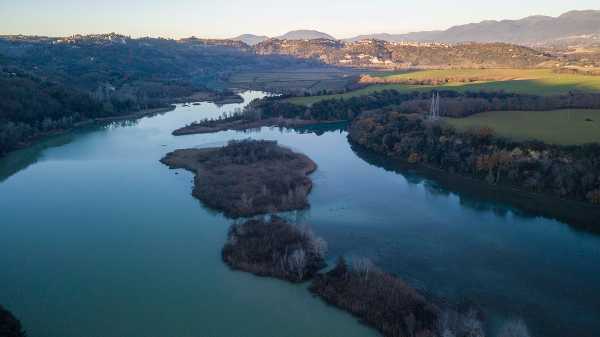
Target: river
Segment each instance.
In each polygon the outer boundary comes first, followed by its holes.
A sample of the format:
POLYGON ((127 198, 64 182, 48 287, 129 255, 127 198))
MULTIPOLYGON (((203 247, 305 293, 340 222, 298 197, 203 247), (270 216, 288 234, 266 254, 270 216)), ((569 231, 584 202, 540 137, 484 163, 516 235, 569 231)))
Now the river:
MULTIPOLYGON (((429 295, 455 302, 467 301, 479 304, 486 314, 486 325, 492 337, 500 324, 509 319, 523 319, 534 337, 600 336, 600 236, 533 213, 524 212, 506 203, 449 188, 423 173, 402 169, 391 170, 350 147, 345 130, 331 127, 299 131, 264 128, 247 132, 232 132, 174 137, 170 132, 193 121, 222 114, 245 104, 220 106, 204 102, 133 122, 116 123, 74 131, 13 153, 0 160, 0 302, 21 319, 30 337, 91 337, 224 336, 345 337, 378 335, 349 315, 327 305, 309 294, 304 286, 228 270, 219 257, 230 221, 191 197, 192 174, 181 170, 170 170, 158 161, 168 152, 179 148, 215 146, 240 138, 272 139, 310 156, 320 167, 313 175, 314 188, 309 197, 311 209, 286 215, 308 224, 329 243, 330 256, 366 256, 386 270, 395 273, 429 295)), ((265 95, 259 92, 244 92, 245 101, 265 95)))

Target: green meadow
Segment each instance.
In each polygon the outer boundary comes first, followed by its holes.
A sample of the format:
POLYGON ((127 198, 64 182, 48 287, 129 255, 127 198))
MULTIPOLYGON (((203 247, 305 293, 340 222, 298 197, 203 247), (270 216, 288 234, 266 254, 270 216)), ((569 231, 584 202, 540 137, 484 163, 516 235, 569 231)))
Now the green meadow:
POLYGON ((591 92, 600 91, 600 76, 588 76, 584 75, 555 73, 550 69, 445 69, 441 70, 427 70, 386 74, 378 73, 374 78, 392 82, 404 82, 429 80, 446 81, 448 82, 440 85, 420 85, 400 83, 380 84, 373 84, 361 89, 341 94, 289 98, 290 102, 303 105, 310 105, 325 99, 338 98, 347 98, 364 95, 377 91, 392 89, 409 92, 414 91, 428 91, 434 89, 438 89, 462 91, 501 91, 525 94, 544 95, 551 95, 565 93, 571 91, 591 92))
POLYGON ((489 127, 494 130, 496 135, 516 140, 539 140, 550 144, 571 145, 600 142, 600 110, 586 110, 568 109, 566 110, 536 111, 497 111, 480 113, 464 118, 444 118, 446 123, 461 131, 482 127, 489 127))

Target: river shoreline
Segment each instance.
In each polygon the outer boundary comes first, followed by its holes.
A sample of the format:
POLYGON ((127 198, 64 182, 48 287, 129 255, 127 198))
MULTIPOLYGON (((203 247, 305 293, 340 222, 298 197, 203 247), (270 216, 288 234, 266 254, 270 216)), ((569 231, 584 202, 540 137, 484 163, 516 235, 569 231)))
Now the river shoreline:
POLYGON ((77 126, 83 126, 88 125, 94 122, 98 123, 107 122, 112 122, 117 121, 138 119, 172 111, 177 107, 175 105, 171 105, 167 107, 140 110, 136 112, 129 114, 121 116, 108 117, 100 118, 96 118, 92 120, 83 122, 84 124, 77 126))
POLYGON ((475 177, 450 172, 435 166, 422 163, 411 163, 405 159, 396 157, 389 157, 383 154, 375 152, 354 141, 350 141, 351 147, 356 154, 369 163, 401 174, 412 171, 434 180, 444 187, 451 191, 457 191, 491 200, 503 202, 523 211, 538 214, 564 222, 576 228, 588 231, 600 233, 600 207, 581 201, 560 198, 550 195, 528 191, 512 185, 502 184, 489 184, 475 177))
POLYGON ((16 148, 6 153, 0 155, 1 158, 12 152, 32 146, 35 143, 51 137, 67 133, 79 128, 86 127, 99 123, 113 122, 138 119, 172 111, 176 108, 176 104, 201 103, 199 102, 213 103, 217 105, 237 104, 245 102, 240 95, 235 93, 228 95, 222 95, 209 92, 198 92, 189 96, 178 98, 169 99, 169 105, 164 107, 139 110, 125 115, 95 118, 85 120, 74 123, 70 128, 62 129, 52 130, 34 135, 29 139, 20 143, 16 148))
POLYGON ((231 271, 219 256, 231 221, 190 198, 192 174, 175 174, 156 161, 173 149, 222 144, 232 138, 274 139, 313 158, 323 170, 314 177, 315 189, 310 193, 311 211, 290 213, 289 222, 312 223, 316 232, 330 241, 331 256, 366 256, 388 273, 400 276, 427 298, 455 303, 480 303, 490 327, 500 326, 506 317, 522 318, 535 336, 559 336, 572 332, 580 336, 592 337, 599 325, 587 313, 594 312, 598 281, 597 236, 540 215, 523 213, 476 192, 465 195, 445 172, 439 175, 456 186, 449 190, 444 182, 432 179, 413 166, 395 172, 355 154, 343 132, 307 132, 264 128, 245 135, 236 132, 177 138, 170 135, 173 130, 202 116, 218 116, 224 112, 211 104, 203 107, 178 107, 179 111, 112 128, 109 133, 93 128, 67 135, 70 144, 45 151, 22 151, 12 158, 36 161, 1 184, 2 209, 6 231, 0 240, 7 253, 1 294, 32 335, 41 333, 77 337, 90 328, 104 335, 131 335, 116 325, 106 326, 101 317, 87 322, 89 312, 119 304, 122 322, 143 336, 183 334, 193 331, 214 331, 223 336, 262 336, 267 325, 276 336, 322 336, 367 337, 372 331, 342 311, 306 294, 305 287, 231 271), (61 264, 60 289, 51 286, 54 282, 35 284, 18 280, 54 277, 47 265, 61 264), (38 291, 48 292, 44 307, 35 305, 38 291), (46 315, 49 310, 66 317, 67 326, 46 315), (153 298, 151 302, 130 301, 131 286, 136 286, 135 298, 153 298), (177 300, 176 314, 166 318, 163 311, 177 300), (82 265, 78 259, 63 259, 62 256, 87 256, 92 263, 82 265), (118 275, 115 283, 90 276, 97 275, 118 275), (31 252, 23 242, 40 242, 39 251, 31 252), (71 290, 81 283, 90 291, 87 295, 71 290), (19 268, 27 256, 35 257, 28 269, 19 268), (98 292, 119 295, 114 297, 89 296, 98 292), (539 287, 538 279, 547 280, 548 287, 539 287), (113 189, 127 180, 126 188, 113 189), (158 324, 147 327, 148 318, 158 324), (533 299, 519 294, 538 294, 533 299), (563 307, 574 308, 565 314, 563 307))
POLYGON ((51 137, 62 135, 64 134, 80 128, 88 127, 97 123, 113 122, 127 120, 138 119, 172 111, 177 107, 174 104, 167 107, 148 109, 140 110, 130 114, 119 116, 88 119, 73 124, 71 128, 53 130, 35 135, 28 140, 19 144, 17 148, 2 155, 0 157, 1 158, 15 151, 27 148, 38 142, 42 141, 51 137))

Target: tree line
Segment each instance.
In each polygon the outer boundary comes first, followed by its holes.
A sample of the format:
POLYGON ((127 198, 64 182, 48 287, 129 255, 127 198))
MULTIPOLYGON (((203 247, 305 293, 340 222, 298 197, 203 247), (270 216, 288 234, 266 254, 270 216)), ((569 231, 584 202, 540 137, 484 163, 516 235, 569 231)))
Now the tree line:
POLYGON ((68 129, 80 122, 96 118, 122 115, 143 108, 152 108, 164 106, 164 102, 158 100, 147 101, 142 105, 136 100, 124 97, 114 97, 104 100, 100 100, 87 92, 42 79, 26 73, 0 72, 0 133, 0 155, 15 149, 35 137, 55 131, 68 129))
POLYGON ((377 153, 415 163, 419 163, 467 176, 478 178, 492 184, 500 184, 518 187, 523 190, 597 204, 600 204, 600 144, 592 144, 577 146, 565 146, 551 145, 535 141, 517 142, 494 136, 492 129, 482 128, 466 132, 459 132, 442 124, 428 121, 394 112, 379 112, 366 114, 356 119, 349 128, 349 138, 352 142, 377 153))
POLYGON ((231 119, 255 119, 276 117, 295 118, 329 121, 336 120, 352 120, 365 111, 395 111, 408 114, 424 114, 430 111, 432 95, 437 92, 440 96, 440 115, 452 117, 463 117, 487 111, 542 110, 550 110, 571 108, 588 109, 600 109, 600 94, 594 93, 573 92, 565 94, 544 96, 520 94, 503 92, 460 92, 448 90, 425 92, 403 92, 392 89, 373 92, 365 95, 346 98, 335 98, 319 101, 309 106, 296 105, 286 101, 286 97, 268 97, 258 100, 247 106, 243 112, 230 116, 231 119))

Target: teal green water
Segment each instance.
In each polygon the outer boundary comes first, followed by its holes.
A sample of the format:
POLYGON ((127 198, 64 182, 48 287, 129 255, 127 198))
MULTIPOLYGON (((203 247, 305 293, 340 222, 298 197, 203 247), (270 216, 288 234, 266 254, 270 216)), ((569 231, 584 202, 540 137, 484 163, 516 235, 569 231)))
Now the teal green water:
MULTIPOLYGON (((455 301, 465 299, 478 303, 487 314, 490 332, 505 319, 522 318, 536 337, 568 336, 591 337, 600 335, 600 237, 591 233, 575 230, 568 225, 533 214, 526 214, 497 201, 483 200, 441 187, 436 181, 410 171, 392 172, 365 160, 349 146, 345 131, 326 130, 316 133, 263 128, 249 133, 236 132, 172 137, 171 131, 192 121, 233 110, 237 105, 221 107, 206 103, 199 106, 181 107, 164 115, 70 133, 15 153, 0 161, 0 302, 20 317, 31 337, 105 337, 270 336, 299 337, 372 336, 377 335, 350 316, 310 296, 305 287, 228 270, 219 257, 230 221, 209 210, 191 196, 192 176, 187 172, 170 170, 157 161, 166 153, 178 148, 222 145, 231 138, 252 138, 274 139, 312 157, 320 167, 313 175, 314 187, 310 197, 311 210, 290 215, 307 222, 330 243, 330 255, 367 256, 387 270, 396 273, 429 294, 455 301)), ((244 95, 247 100, 263 94, 251 92, 244 95)))

